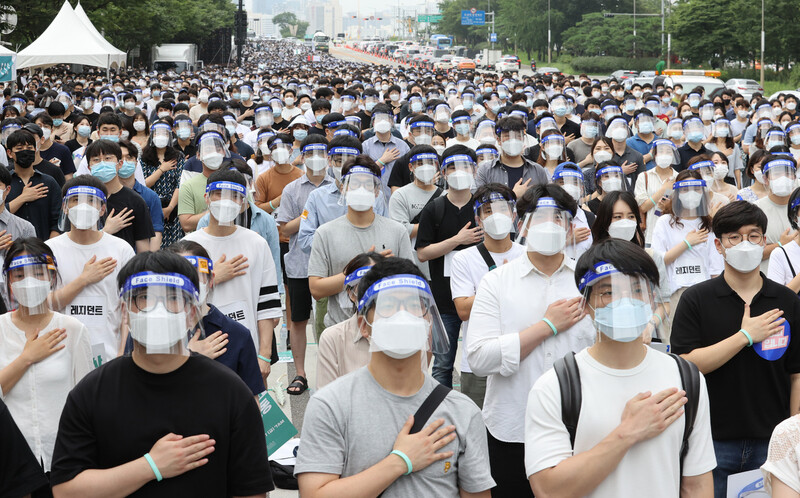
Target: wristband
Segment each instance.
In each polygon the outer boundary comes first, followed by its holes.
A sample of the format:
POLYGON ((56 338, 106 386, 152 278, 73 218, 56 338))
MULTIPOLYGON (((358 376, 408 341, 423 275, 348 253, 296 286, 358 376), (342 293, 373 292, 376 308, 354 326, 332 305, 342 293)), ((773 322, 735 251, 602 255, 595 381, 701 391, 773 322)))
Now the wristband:
POLYGON ((407 472, 403 475, 408 475, 412 473, 413 472, 413 468, 412 463, 408 456, 406 454, 399 450, 394 450, 389 454, 393 454, 398 456, 403 459, 407 466, 407 472))
POLYGON ((655 200, 653 200, 652 196, 648 196, 649 200, 652 202, 654 206, 657 206, 657 204, 655 200))
POLYGON ((382 167, 386 166, 385 165, 385 163, 381 160, 379 159, 375 162, 382 167))
POLYGON ((144 457, 150 466, 156 478, 157 482, 159 482, 163 480, 163 478, 158 468, 149 453, 145 453, 144 457))
POLYGON ((552 331, 554 336, 556 336, 558 332, 557 328, 554 325, 549 319, 545 318, 543 318, 542 321, 546 323, 550 328, 552 331))
POLYGON ((779 240, 778 245, 779 247, 783 248, 783 246, 781 242, 779 240))
POLYGON ((689 250, 692 250, 692 246, 691 245, 688 241, 689 240, 684 239, 684 243, 685 243, 689 250))
POLYGON ((748 340, 749 342, 748 346, 750 347, 753 346, 754 343, 752 338, 750 334, 745 330, 744 329, 740 329, 739 332, 743 333, 748 340))
POLYGON ((270 363, 270 359, 267 358, 259 354, 258 353, 257 358, 268 363, 270 363))
POLYGON ((654 316, 658 318, 659 323, 658 326, 661 326, 663 324, 663 320, 662 319, 658 313, 654 313, 654 316))
POLYGON ((271 201, 268 202, 268 203, 270 207, 273 211, 276 209, 273 205, 271 201))

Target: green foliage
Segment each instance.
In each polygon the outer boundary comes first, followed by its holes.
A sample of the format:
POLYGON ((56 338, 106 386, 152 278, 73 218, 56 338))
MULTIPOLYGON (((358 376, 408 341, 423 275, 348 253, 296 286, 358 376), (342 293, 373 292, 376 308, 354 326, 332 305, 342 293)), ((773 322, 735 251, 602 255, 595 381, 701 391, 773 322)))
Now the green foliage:
POLYGON ((309 23, 298 19, 294 13, 290 12, 284 12, 273 17, 273 24, 278 25, 280 29, 281 36, 285 38, 288 37, 295 37, 299 39, 304 39, 309 25, 309 23))
MULTIPOLYGON (((233 26, 235 6, 228 0, 81 0, 81 4, 96 28, 117 48, 127 51, 138 46, 142 48, 142 53, 147 53, 151 46, 169 42, 201 43, 218 29, 233 26)), ((18 16, 18 23, 14 32, 3 36, 3 40, 12 43, 13 50, 20 50, 32 42, 47 28, 63 5, 63 0, 0 0, 0 11, 10 6, 16 9, 18 16)))
POLYGON ((621 69, 637 71, 654 70, 659 58, 640 58, 601 56, 596 57, 573 57, 571 61, 571 65, 576 72, 591 74, 608 74, 621 69))
MULTIPOLYGON (((599 55, 619 57, 630 57, 633 53, 633 16, 627 16, 603 17, 602 13, 593 13, 584 15, 581 21, 564 31, 564 49, 572 54, 580 56, 599 55)), ((647 17, 636 19, 636 56, 658 56, 661 52, 661 33, 660 18, 647 17)))

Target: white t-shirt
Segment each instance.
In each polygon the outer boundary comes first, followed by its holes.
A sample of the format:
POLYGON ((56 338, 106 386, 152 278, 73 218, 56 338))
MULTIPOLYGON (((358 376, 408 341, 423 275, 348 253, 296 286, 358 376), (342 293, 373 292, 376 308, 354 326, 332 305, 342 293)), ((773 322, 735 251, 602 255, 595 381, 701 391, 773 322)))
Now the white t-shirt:
MULTIPOLYGON (((475 245, 464 250, 459 251, 452 257, 451 266, 450 284, 452 298, 471 297, 476 295, 478 286, 483 278, 489 271, 488 266, 475 245)), ((513 243, 508 251, 501 253, 489 252, 497 268, 526 253, 525 247, 519 244, 513 243)), ((466 347, 462 352, 461 372, 472 372, 468 364, 466 347)), ((466 344, 469 320, 462 322, 462 342, 466 344)))
MULTIPOLYGON (((670 295, 684 287, 688 287, 707 280, 713 275, 720 275, 724 268, 724 261, 721 255, 717 252, 714 242, 715 238, 713 233, 709 233, 705 243, 694 245, 691 250, 687 249, 674 261, 666 267, 669 277, 670 295)), ((681 226, 671 224, 672 216, 666 215, 658 218, 653 234, 651 248, 665 255, 674 246, 683 242, 689 232, 700 229, 701 219, 690 220, 680 219, 681 226)))
MULTIPOLYGON (((622 370, 609 368, 596 361, 586 349, 576 354, 580 375, 582 398, 581 410, 575 438, 574 453, 586 452, 596 446, 618 426, 627 402, 639 393, 649 391, 654 394, 668 388, 681 387, 680 376, 675 359, 648 347, 644 361, 632 369, 622 370)), ((686 418, 680 417, 658 436, 634 445, 625 455, 617 466, 588 497, 595 498, 615 498, 631 495, 631 490, 636 490, 635 495, 653 497, 676 497, 680 495, 680 451, 686 418)), ((525 463, 527 476, 555 466, 573 455, 568 432, 563 423, 559 383, 554 370, 550 369, 539 378, 530 393, 525 416, 525 463)), ((693 430, 689 439, 689 450, 684 460, 683 476, 701 475, 715 468, 716 462, 711 434, 709 404, 705 380, 701 374, 699 404, 693 430)))
POLYGON ((449 138, 446 142, 446 147, 448 148, 454 145, 463 145, 475 151, 481 144, 481 142, 474 138, 470 138, 469 140, 465 141, 460 141, 456 138, 449 138))
POLYGON ((247 326, 257 350, 259 346, 259 340, 257 322, 264 319, 280 318, 282 314, 281 304, 278 291, 276 269, 268 243, 262 237, 252 230, 237 226, 235 231, 230 235, 222 237, 213 236, 207 233, 207 227, 188 234, 184 239, 195 241, 204 247, 215 262, 225 255, 230 259, 240 254, 247 258, 248 267, 245 275, 236 277, 215 287, 209 296, 209 302, 218 308, 222 313, 247 326))
POLYGON ((796 415, 785 420, 776 426, 770 440, 767 461, 762 465, 761 469, 764 476, 764 490, 772 496, 773 478, 776 478, 796 492, 800 493, 800 454, 800 417, 796 415))
POLYGON ((71 303, 65 304, 61 312, 77 319, 88 328, 93 358, 100 364, 105 363, 116 357, 119 353, 120 341, 121 308, 117 283, 117 276, 123 266, 135 255, 130 245, 124 240, 104 232, 101 239, 94 244, 82 245, 72 241, 66 233, 45 241, 54 253, 58 268, 61 286, 73 281, 80 276, 86 263, 94 256, 99 260, 110 257, 117 261, 115 269, 100 282, 86 286, 71 303))
MULTIPOLYGON (((587 239, 581 242, 578 242, 573 245, 569 245, 564 249, 564 253, 569 257, 577 261, 583 253, 587 251, 593 244, 593 237, 590 233, 587 239)), ((574 229, 581 228, 585 228, 590 229, 585 211, 579 208, 573 221, 573 225, 574 229)))
POLYGON ((769 266, 767 274, 768 278, 782 285, 788 284, 800 269, 800 247, 795 240, 793 240, 784 246, 782 251, 780 247, 773 250, 769 259, 769 266), (787 262, 787 255, 789 259, 787 262))
MULTIPOLYGON (((755 201, 755 205, 761 208, 767 216, 768 222, 766 233, 766 244, 774 244, 778 243, 783 232, 791 227, 787 214, 788 209, 786 204, 780 205, 775 203, 767 196, 755 201)), ((769 266, 770 258, 761 262, 761 271, 767 274, 769 266)))

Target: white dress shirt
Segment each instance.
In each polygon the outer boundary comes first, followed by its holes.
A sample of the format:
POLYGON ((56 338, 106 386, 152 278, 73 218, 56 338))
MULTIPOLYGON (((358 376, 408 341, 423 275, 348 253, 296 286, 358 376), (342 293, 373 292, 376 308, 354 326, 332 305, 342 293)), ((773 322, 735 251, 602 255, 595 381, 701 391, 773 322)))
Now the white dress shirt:
POLYGON ((526 254, 488 273, 480 283, 472 308, 466 346, 469 364, 474 374, 488 377, 483 412, 485 423, 491 435, 500 441, 522 443, 524 439, 524 419, 528 394, 536 381, 555 361, 571 351, 580 351, 594 342, 595 331, 589 316, 572 327, 548 338, 523 359, 520 358, 520 332, 541 320, 550 304, 561 299, 580 296, 574 278, 575 261, 567 257, 552 276, 545 275, 534 266, 526 254))

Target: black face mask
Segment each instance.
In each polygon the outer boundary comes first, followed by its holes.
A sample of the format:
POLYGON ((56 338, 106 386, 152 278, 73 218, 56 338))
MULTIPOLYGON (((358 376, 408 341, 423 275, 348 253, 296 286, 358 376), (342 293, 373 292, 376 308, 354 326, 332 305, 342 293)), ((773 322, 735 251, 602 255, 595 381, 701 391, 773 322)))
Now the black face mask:
POLYGON ((23 150, 15 153, 15 163, 21 167, 26 168, 31 167, 35 159, 35 151, 29 150, 23 150))

